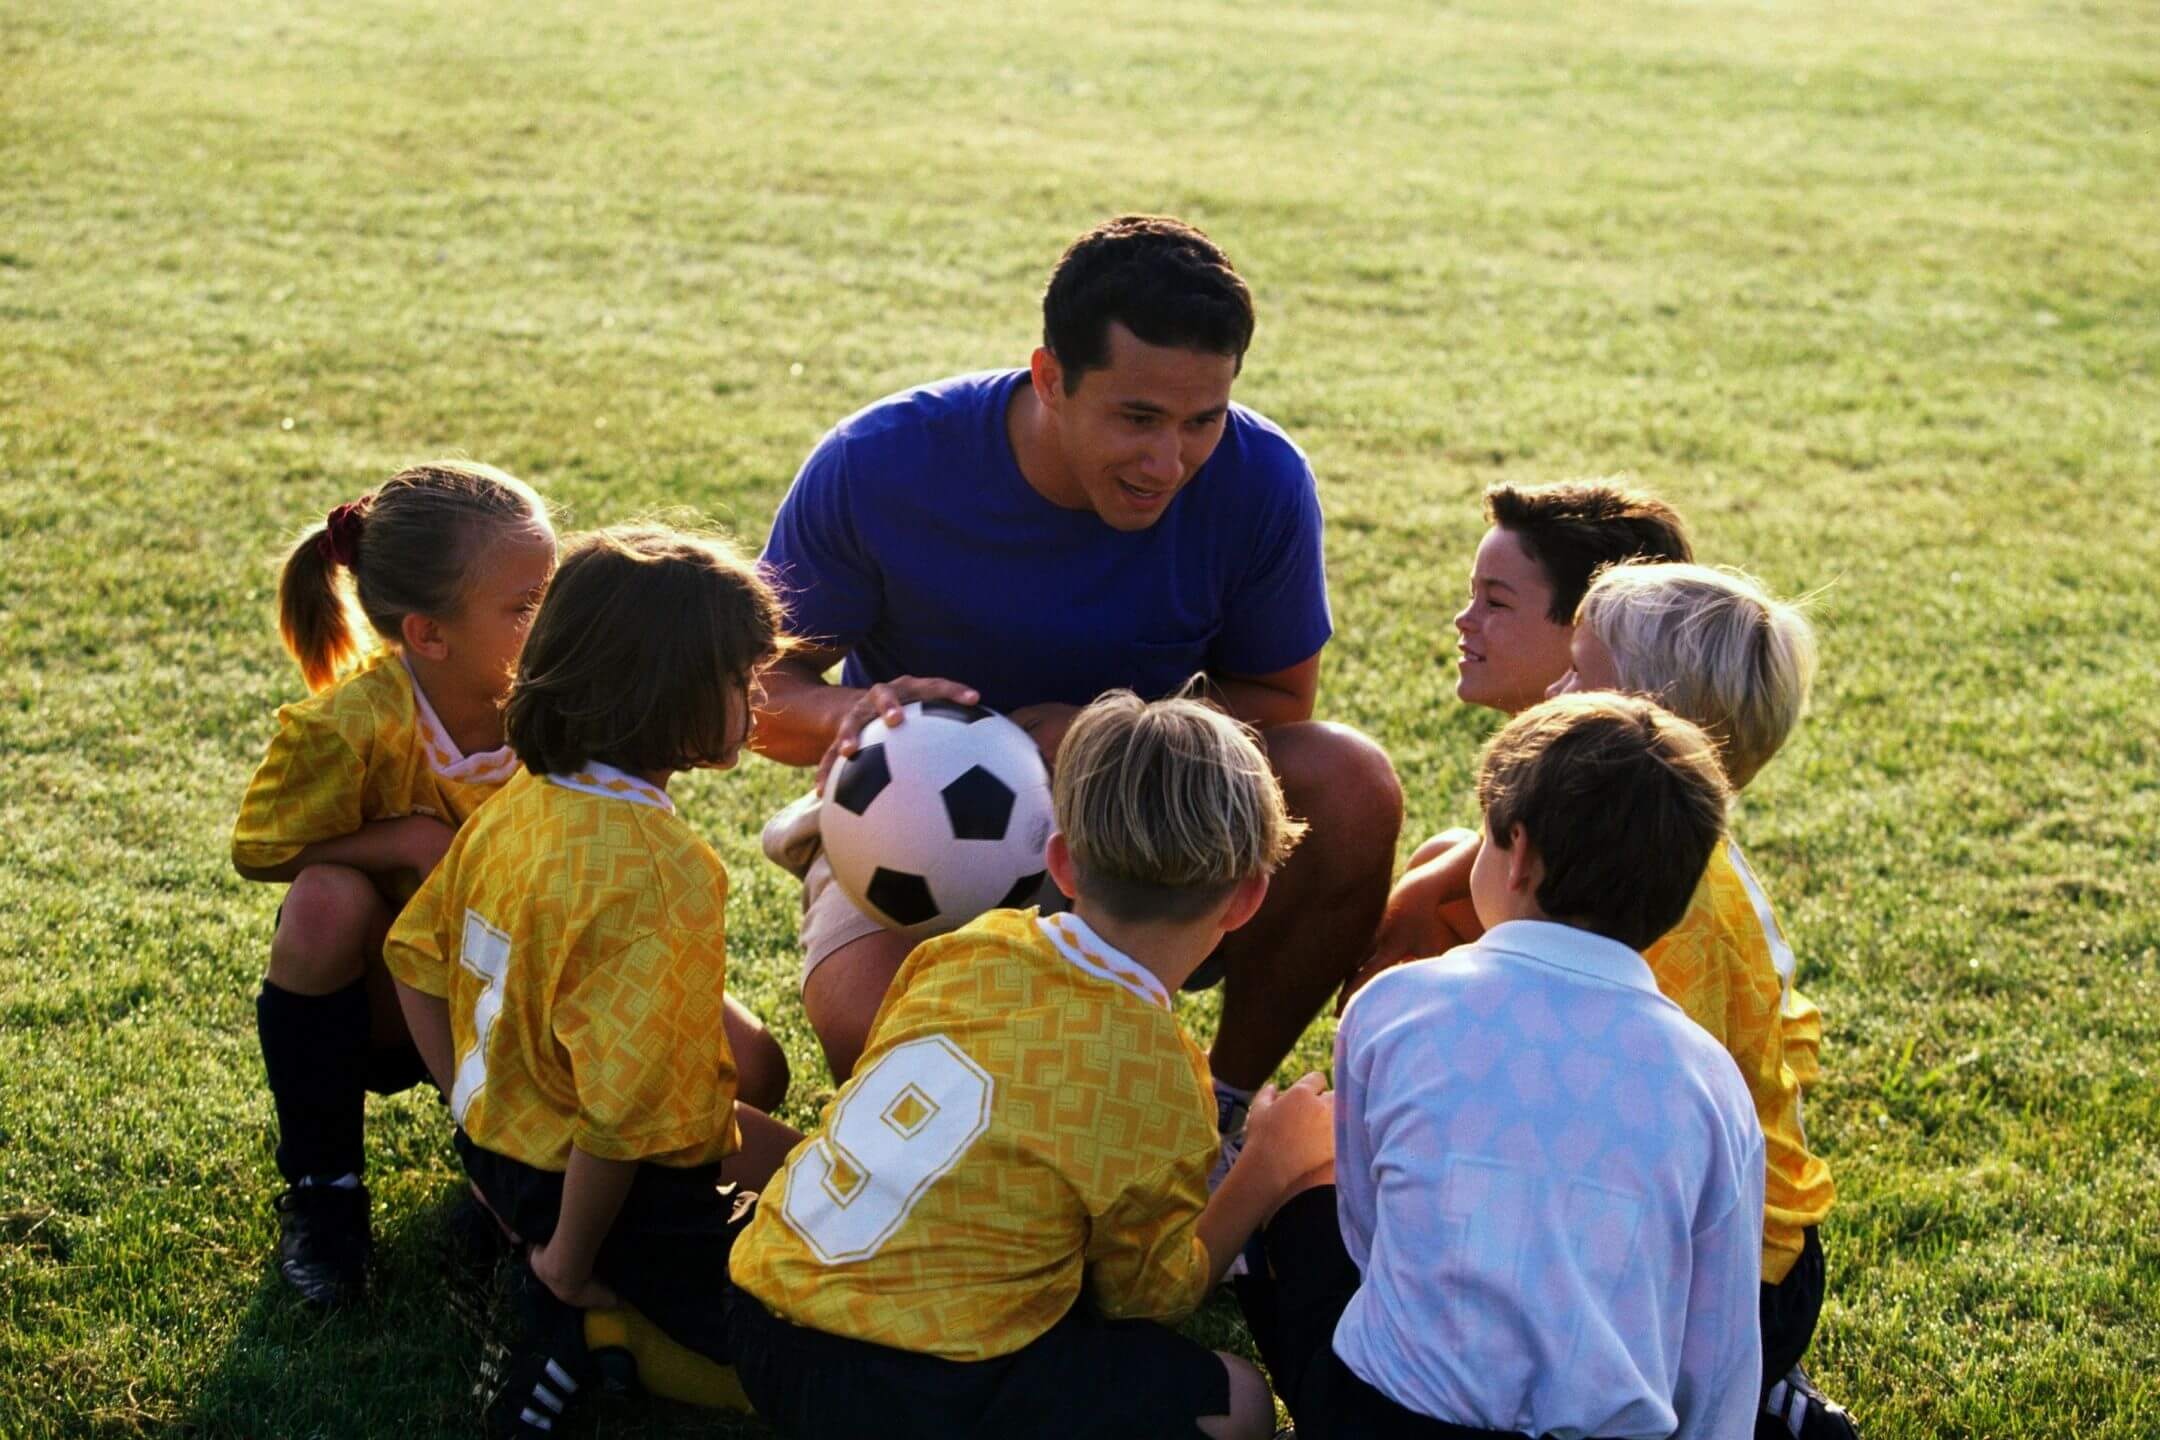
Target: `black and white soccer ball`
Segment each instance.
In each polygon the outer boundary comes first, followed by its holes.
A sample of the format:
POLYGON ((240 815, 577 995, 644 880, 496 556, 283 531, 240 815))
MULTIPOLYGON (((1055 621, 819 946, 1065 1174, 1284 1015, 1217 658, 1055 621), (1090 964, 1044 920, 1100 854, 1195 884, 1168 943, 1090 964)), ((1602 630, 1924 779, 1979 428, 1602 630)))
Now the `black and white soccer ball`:
POLYGON ((1028 904, 1044 880, 1046 844, 1054 824, 1049 775, 1035 743, 1019 725, 988 708, 935 699, 908 703, 896 728, 875 719, 861 730, 856 754, 835 764, 826 781, 820 818, 823 843, 838 885, 862 910, 913 941, 958 928, 990 909, 1028 904))

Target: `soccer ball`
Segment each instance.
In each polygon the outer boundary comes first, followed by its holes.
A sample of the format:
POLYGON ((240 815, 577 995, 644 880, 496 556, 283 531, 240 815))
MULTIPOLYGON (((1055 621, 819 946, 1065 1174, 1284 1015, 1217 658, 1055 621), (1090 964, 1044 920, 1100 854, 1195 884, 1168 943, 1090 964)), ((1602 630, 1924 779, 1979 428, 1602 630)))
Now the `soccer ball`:
POLYGON ((1015 723, 988 708, 937 699, 908 703, 896 728, 875 719, 861 730, 856 753, 836 764, 827 778, 820 817, 823 843, 838 885, 859 908, 913 942, 957 928, 990 909, 1028 904, 1045 876, 1045 846, 1054 824, 1049 777, 1034 741, 1015 723))

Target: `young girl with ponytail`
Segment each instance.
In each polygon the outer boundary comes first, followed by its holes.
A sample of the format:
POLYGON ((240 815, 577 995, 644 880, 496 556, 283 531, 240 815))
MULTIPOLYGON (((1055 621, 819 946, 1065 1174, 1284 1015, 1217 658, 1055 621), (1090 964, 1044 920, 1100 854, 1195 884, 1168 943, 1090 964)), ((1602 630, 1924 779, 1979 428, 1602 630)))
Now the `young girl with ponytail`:
POLYGON ((406 470, 308 530, 283 566, 278 595, 280 632, 313 694, 278 711, 278 731, 247 789, 232 840, 234 866, 244 878, 287 885, 257 1006, 258 1031, 278 1126, 280 1273, 308 1302, 332 1306, 361 1296, 372 1242, 361 1142, 365 1092, 394 1093, 428 1077, 406 1030, 380 950, 392 919, 442 855, 460 823, 516 771, 516 757, 505 747, 501 705, 527 628, 556 565, 557 541, 542 500, 523 482, 490 466, 438 461, 406 470))

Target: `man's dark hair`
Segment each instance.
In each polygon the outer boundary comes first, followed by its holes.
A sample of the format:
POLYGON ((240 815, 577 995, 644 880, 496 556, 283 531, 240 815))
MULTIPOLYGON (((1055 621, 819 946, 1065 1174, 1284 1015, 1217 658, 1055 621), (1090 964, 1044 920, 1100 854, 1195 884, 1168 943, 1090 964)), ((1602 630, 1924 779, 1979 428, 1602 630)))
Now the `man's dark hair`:
POLYGON ((1530 487, 1500 484, 1485 491, 1485 509, 1490 522, 1512 533, 1544 571, 1553 591, 1546 618, 1570 626, 1592 578, 1604 566, 1630 560, 1692 562, 1692 547, 1683 521, 1668 504, 1647 493, 1612 480, 1582 480, 1530 487))
POLYGON ((1481 763, 1477 792, 1487 821, 1488 842, 1508 849, 1518 824, 1544 864, 1535 899, 1546 916, 1644 950, 1681 920, 1723 834, 1728 790, 1716 748, 1702 730, 1645 699, 1609 693, 1573 693, 1543 702, 1514 717, 1489 743, 1481 763))
POLYGON ((756 569, 722 541, 657 527, 609 528, 580 538, 568 548, 527 637, 505 708, 506 739, 525 766, 536 774, 573 773, 595 760, 633 773, 682 770, 717 761, 727 753, 731 724, 747 716, 755 674, 785 649, 780 603, 756 569))
POLYGON ((1107 365, 1110 323, 1121 323, 1144 343, 1230 356, 1241 365, 1256 324, 1250 292, 1227 256, 1201 230, 1171 217, 1127 215, 1105 222, 1080 237, 1067 249, 1052 274, 1043 298, 1044 344, 1058 362, 1069 394, 1086 371, 1107 365))

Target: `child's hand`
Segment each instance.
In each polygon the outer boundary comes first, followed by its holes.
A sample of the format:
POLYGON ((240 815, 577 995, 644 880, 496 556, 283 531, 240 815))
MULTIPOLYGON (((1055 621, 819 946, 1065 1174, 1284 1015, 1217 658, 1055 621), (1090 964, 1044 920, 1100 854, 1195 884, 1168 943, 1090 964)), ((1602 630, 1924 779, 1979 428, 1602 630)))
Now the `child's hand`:
POLYGON ((1325 1183, 1331 1177, 1334 1156, 1333 1093, 1326 1090, 1324 1078, 1315 1071, 1279 1093, 1271 1083, 1256 1093, 1248 1113, 1245 1148, 1239 1160, 1249 1158, 1266 1167, 1271 1189, 1285 1189, 1294 1184, 1325 1183))
POLYGON ((528 1252, 529 1263, 534 1273, 561 1302, 578 1309, 615 1308, 622 1302, 610 1288, 593 1277, 588 1267, 582 1274, 574 1274, 565 1269, 552 1240, 548 1246, 532 1246, 528 1252))
POLYGON ((398 846, 407 864, 423 878, 429 875, 447 851, 455 836, 453 828, 432 816, 412 815, 399 819, 398 846))

